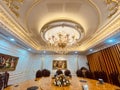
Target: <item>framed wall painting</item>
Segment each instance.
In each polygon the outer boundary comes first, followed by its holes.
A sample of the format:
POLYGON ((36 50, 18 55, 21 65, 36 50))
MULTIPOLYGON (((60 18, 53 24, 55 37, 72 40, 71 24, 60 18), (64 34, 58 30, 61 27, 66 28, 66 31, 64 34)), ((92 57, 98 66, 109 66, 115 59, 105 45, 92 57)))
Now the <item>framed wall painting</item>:
POLYGON ((14 71, 16 68, 18 61, 19 58, 14 56, 4 54, 0 53, 0 70, 1 72, 8 71, 14 71))
POLYGON ((67 60, 53 60, 53 69, 67 69, 67 60))

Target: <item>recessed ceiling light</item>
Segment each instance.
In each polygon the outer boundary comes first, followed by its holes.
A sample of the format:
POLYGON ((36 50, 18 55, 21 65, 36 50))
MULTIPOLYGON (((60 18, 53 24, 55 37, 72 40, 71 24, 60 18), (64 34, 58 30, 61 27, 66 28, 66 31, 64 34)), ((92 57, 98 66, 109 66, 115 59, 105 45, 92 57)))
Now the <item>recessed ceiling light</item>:
POLYGON ((78 53, 76 50, 75 53, 78 53))
POLYGON ((31 48, 27 49, 30 51, 31 51, 31 48))
POLYGON ((11 38, 10 37, 10 41, 15 41, 15 39, 11 38))
POLYGON ((93 49, 88 50, 91 51, 93 51, 93 49))
POLYGON ((46 51, 42 52, 45 53, 46 53, 46 51))
POLYGON ((106 42, 111 43, 115 41, 112 39, 110 39, 106 42))

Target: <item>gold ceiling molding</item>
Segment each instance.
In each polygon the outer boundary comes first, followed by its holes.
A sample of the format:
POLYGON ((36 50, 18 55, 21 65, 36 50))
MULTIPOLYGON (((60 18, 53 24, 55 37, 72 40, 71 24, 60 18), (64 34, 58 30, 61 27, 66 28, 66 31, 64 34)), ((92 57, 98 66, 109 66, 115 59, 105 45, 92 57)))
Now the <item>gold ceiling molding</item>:
POLYGON ((0 23, 2 24, 1 27, 2 27, 8 32, 18 38, 25 43, 29 45, 33 48, 37 50, 39 49, 37 48, 41 48, 37 46, 39 45, 35 42, 34 41, 31 37, 28 36, 26 32, 25 32, 21 26, 18 26, 20 25, 16 23, 9 15, 4 9, 1 5, 0 8, 0 23))
POLYGON ((84 51, 98 44, 109 37, 110 36, 112 36, 116 31, 117 33, 119 28, 120 30, 120 13, 116 18, 109 23, 101 29, 100 29, 98 33, 94 34, 92 38, 87 40, 88 41, 84 42, 83 43, 79 48, 80 51, 84 51))
POLYGON ((120 5, 120 1, 118 0, 105 0, 105 2, 108 6, 108 10, 110 11, 110 15, 109 13, 108 18, 112 17, 115 13, 116 14, 119 9, 120 5))
POLYGON ((41 31, 38 32, 43 32, 45 28, 50 29, 54 27, 59 26, 61 26, 61 24, 59 25, 58 24, 54 26, 50 25, 51 24, 58 22, 64 22, 62 25, 63 25, 64 28, 64 25, 67 25, 64 23, 67 22, 68 23, 69 22, 75 24, 75 26, 69 25, 67 26, 70 27, 75 28, 73 29, 80 28, 81 30, 81 32, 85 34, 85 31, 81 24, 78 23, 78 22, 68 19, 58 19, 56 20, 55 20, 48 22, 43 26, 42 25, 41 31))
POLYGON ((20 4, 24 2, 24 0, 1 0, 4 1, 10 10, 18 17, 19 17, 19 15, 18 11, 20 7, 17 5, 15 4, 18 3, 20 4))
MULTIPOLYGON (((27 24, 28 18, 29 16, 32 11, 33 8, 40 3, 41 0, 35 0, 37 1, 33 2, 32 6, 30 7, 26 13, 25 21, 27 26, 28 26, 28 22, 27 24)), ((98 21, 99 19, 98 23, 98 27, 99 27, 101 20, 101 12, 99 8, 97 6, 92 0, 88 0, 88 3, 94 8, 95 8, 98 14, 98 21)), ((47 49, 48 51, 49 47, 45 46, 46 47, 41 47, 44 48, 46 50, 47 49)), ((73 48, 73 52, 74 50, 74 49, 77 47, 73 48)), ((41 49, 42 48, 38 49, 41 50, 41 49)), ((54 49, 49 49, 52 50, 54 49)))

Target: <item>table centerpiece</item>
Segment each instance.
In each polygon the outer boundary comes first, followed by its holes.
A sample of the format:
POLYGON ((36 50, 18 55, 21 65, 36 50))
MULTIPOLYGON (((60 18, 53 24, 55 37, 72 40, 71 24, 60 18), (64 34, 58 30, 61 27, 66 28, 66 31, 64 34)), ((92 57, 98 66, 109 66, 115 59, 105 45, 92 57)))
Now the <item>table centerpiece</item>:
POLYGON ((58 74, 55 78, 54 83, 55 86, 61 86, 59 87, 64 86, 69 86, 70 84, 69 78, 62 74, 59 75, 58 74))

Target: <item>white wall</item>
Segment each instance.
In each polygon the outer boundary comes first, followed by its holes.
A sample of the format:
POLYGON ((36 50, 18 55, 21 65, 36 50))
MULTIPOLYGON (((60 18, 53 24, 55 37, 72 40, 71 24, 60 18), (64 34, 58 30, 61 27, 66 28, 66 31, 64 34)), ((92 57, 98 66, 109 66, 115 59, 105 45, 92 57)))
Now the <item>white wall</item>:
POLYGON ((52 75, 54 75, 56 71, 57 70, 53 70, 52 67, 53 60, 58 60, 56 59, 61 60, 67 60, 67 69, 71 70, 71 72, 74 76, 76 74, 76 70, 82 67, 84 67, 88 68, 87 63, 86 65, 87 61, 86 56, 82 55, 35 55, 34 57, 34 61, 29 61, 32 63, 34 63, 31 69, 32 70, 34 70, 38 68, 41 69, 46 69, 50 70, 52 75))
MULTIPOLYGON (((29 62, 31 58, 31 56, 32 54, 25 50, 20 48, 21 47, 18 47, 10 42, 7 41, 2 38, 0 38, 0 53, 5 54, 11 55, 14 56, 19 57, 18 63, 15 71, 11 71, 9 72, 10 74, 9 84, 11 84, 21 82, 28 79, 28 77, 25 77, 28 75, 29 71, 28 72, 29 68, 29 62)), ((1 73, 2 73, 4 72, 0 72, 1 73)))
POLYGON ((29 60, 29 71, 28 69, 29 73, 29 79, 34 79, 35 77, 36 71, 38 70, 42 70, 42 61, 40 60, 42 60, 40 55, 36 54, 34 54, 30 57, 32 58, 29 60))
MULTIPOLYGON (((80 55, 45 55, 45 54, 43 55, 35 54, 28 52, 28 51, 21 48, 15 45, 11 42, 8 42, 8 41, 1 38, 0 39, 0 53, 6 54, 14 56, 19 57, 18 63, 15 71, 8 72, 10 73, 9 85, 10 84, 16 84, 23 81, 30 79, 34 79, 35 77, 35 75, 36 71, 40 69, 41 70, 45 68, 45 69, 49 69, 53 75, 55 72, 55 70, 52 70, 52 64, 53 60, 54 60, 60 57, 64 59, 65 60, 67 60, 67 65, 69 70, 70 69, 72 73, 72 74, 76 74, 75 73, 77 69, 82 67, 83 66, 84 66, 88 68, 87 64, 86 63, 87 61, 86 56, 80 55)), ((1 73, 2 73, 4 72, 0 72, 1 73)))

